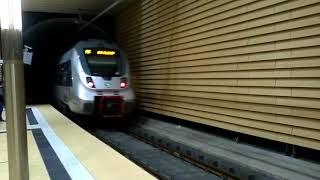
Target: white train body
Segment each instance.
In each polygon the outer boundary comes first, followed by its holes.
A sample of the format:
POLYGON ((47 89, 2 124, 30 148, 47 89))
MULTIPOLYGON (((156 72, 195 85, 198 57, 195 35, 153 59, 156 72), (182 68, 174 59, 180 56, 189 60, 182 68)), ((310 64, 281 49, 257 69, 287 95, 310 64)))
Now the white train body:
POLYGON ((55 99, 61 107, 69 108, 72 112, 80 114, 91 115, 98 114, 104 116, 122 116, 131 113, 134 107, 135 96, 131 87, 128 61, 124 53, 116 44, 107 42, 102 40, 90 40, 86 41, 80 41, 71 49, 64 54, 58 63, 55 86, 55 99))

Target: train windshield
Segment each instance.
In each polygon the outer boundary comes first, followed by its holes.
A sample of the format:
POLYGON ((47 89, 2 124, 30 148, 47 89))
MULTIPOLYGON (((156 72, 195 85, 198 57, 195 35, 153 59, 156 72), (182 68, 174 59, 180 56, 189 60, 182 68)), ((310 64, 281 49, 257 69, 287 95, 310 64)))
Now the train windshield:
MULTIPOLYGON (((94 76, 107 76, 111 77, 112 76, 116 76, 120 74, 120 64, 118 56, 110 54, 99 54, 100 51, 97 51, 97 53, 87 54, 85 54, 86 56, 87 63, 91 73, 94 76)), ((111 52, 109 51, 101 51, 102 53, 105 52, 111 52)))

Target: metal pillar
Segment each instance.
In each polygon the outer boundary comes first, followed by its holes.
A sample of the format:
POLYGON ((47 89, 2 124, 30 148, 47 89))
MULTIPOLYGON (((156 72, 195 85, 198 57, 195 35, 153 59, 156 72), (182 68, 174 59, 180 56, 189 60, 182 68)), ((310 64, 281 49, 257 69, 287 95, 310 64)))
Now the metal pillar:
POLYGON ((22 59, 22 33, 21 10, 21 0, 0 0, 0 6, 4 9, 1 9, 1 14, 0 18, 1 22, 1 41, 2 57, 4 61, 4 87, 6 115, 7 127, 8 158, 9 166, 9 176, 10 180, 28 180, 29 178, 28 156, 27 141, 26 125, 25 102, 24 73, 24 65, 22 59))

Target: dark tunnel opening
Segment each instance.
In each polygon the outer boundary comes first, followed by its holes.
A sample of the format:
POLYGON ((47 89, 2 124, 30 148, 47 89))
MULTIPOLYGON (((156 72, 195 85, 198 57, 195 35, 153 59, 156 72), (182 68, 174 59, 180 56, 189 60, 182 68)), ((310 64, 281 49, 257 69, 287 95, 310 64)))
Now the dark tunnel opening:
MULTIPOLYGON (((23 34, 24 44, 33 48, 32 65, 25 65, 25 75, 26 97, 27 104, 52 103, 52 96, 55 77, 55 70, 56 64, 63 53, 77 42, 80 40, 93 39, 104 39, 108 41, 112 41, 111 32, 106 32, 96 25, 92 24, 83 30, 79 32, 80 27, 88 21, 76 19, 68 16, 64 18, 55 16, 54 18, 45 19, 26 28, 23 34)), ((27 19, 27 23, 31 23, 27 19)), ((113 29, 111 27, 106 29, 113 29)))

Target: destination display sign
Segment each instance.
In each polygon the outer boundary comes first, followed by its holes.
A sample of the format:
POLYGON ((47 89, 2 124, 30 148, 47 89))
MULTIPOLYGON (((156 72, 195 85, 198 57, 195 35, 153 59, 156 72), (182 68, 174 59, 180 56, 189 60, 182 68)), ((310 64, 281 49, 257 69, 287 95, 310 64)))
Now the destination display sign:
POLYGON ((84 48, 84 53, 85 55, 102 56, 117 56, 117 52, 115 50, 109 49, 94 49, 86 48, 85 50, 84 48))

